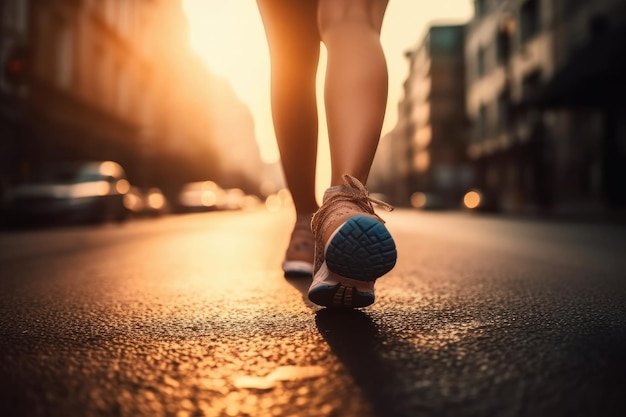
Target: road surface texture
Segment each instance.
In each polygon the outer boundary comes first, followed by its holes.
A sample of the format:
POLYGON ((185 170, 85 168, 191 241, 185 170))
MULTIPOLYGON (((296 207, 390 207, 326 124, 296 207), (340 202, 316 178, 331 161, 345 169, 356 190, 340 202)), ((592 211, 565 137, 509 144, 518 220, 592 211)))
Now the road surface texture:
POLYGON ((285 280, 279 267, 293 220, 288 208, 277 212, 260 210, 236 212, 218 212, 133 221, 121 226, 75 227, 25 231, 7 231, 0 233, 0 416, 9 416, 441 416, 626 416, 626 230, 623 226, 506 219, 458 213, 430 213, 400 210, 384 215, 398 246, 399 258, 395 269, 377 283, 377 302, 369 308, 352 311, 322 310, 306 302, 304 296, 309 280, 285 280))

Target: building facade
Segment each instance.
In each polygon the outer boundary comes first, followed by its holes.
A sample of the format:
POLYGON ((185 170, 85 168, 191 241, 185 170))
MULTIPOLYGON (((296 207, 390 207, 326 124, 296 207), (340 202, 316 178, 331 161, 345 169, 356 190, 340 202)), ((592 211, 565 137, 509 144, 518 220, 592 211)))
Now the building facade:
POLYGON ((399 105, 398 122, 386 140, 391 141, 389 158, 393 161, 393 171, 390 175, 391 198, 395 204, 406 205, 411 204, 411 196, 420 195, 423 201, 417 204, 443 208, 459 206, 462 196, 472 182, 472 174, 466 155, 467 119, 465 115, 464 39, 465 25, 436 25, 429 28, 423 40, 413 49, 406 52, 409 65, 409 73, 404 85, 404 93, 399 105))
MULTIPOLYGON (((3 43, 10 45, 4 54, 11 54, 16 50, 22 50, 22 81, 12 84, 5 78, 2 87, 3 101, 17 103, 14 120, 3 120, 3 126, 11 126, 5 140, 18 146, 9 154, 14 162, 20 165, 17 175, 27 175, 30 166, 39 164, 48 160, 82 158, 115 159, 127 166, 133 165, 131 159, 137 152, 137 136, 149 113, 150 103, 139 91, 149 91, 150 78, 144 77, 150 64, 142 53, 147 35, 144 30, 144 21, 153 5, 146 1, 115 2, 81 1, 58 1, 40 2, 21 0, 3 0, 3 43), (19 40, 9 40, 6 31, 12 22, 21 21, 19 40)), ((16 174, 14 169, 4 173, 14 178, 16 174)))
MULTIPOLYGON (((468 25, 466 45, 467 112, 472 125, 468 154, 476 168, 476 185, 496 207, 511 211, 597 211, 613 205, 612 194, 621 194, 612 184, 618 162, 610 160, 605 153, 606 141, 624 143, 617 133, 607 140, 608 130, 617 130, 606 123, 606 109, 611 101, 605 95, 597 96, 595 101, 578 102, 583 93, 566 96, 576 87, 574 81, 566 88, 556 89, 564 77, 563 72, 567 67, 594 68, 605 66, 612 53, 596 54, 591 60, 572 62, 574 56, 604 33, 609 33, 624 25, 624 3, 618 0, 587 1, 583 0, 475 0, 475 17, 468 25)), ((598 69, 592 77, 597 80, 605 77, 606 71, 598 69)))
MULTIPOLYGON (((186 18, 180 0, 1 0, 0 57, 5 67, 0 86, 0 131, 2 135, 0 154, 0 176, 5 187, 25 178, 32 167, 51 160, 92 159, 112 159, 125 166, 132 183, 145 186, 157 186, 173 191, 187 180, 220 179, 221 160, 213 132, 217 104, 215 91, 221 91, 222 97, 235 95, 232 90, 224 87, 225 81, 212 75, 189 47, 186 18)), ((240 131, 247 126, 237 145, 253 148, 248 164, 261 170, 261 161, 254 137, 253 124, 242 103, 230 98, 231 112, 242 116, 233 125, 240 131)))

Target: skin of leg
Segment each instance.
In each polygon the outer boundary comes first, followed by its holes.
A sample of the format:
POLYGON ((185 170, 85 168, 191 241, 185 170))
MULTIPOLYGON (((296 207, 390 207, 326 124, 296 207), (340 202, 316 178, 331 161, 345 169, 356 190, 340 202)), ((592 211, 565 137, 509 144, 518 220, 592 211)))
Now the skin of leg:
POLYGON ((331 185, 343 184, 342 175, 349 174, 366 183, 380 137, 385 113, 388 91, 388 74, 386 60, 380 42, 380 32, 388 0, 319 0, 318 13, 319 32, 328 52, 328 60, 325 83, 325 104, 329 134, 332 172, 331 177, 331 185))
POLYGON ((271 70, 271 100, 273 121, 284 174, 298 215, 309 215, 317 210, 318 206, 315 197, 315 173, 318 133, 318 120, 315 83, 320 49, 320 40, 317 23, 317 0, 256 0, 263 22, 270 52, 271 70))

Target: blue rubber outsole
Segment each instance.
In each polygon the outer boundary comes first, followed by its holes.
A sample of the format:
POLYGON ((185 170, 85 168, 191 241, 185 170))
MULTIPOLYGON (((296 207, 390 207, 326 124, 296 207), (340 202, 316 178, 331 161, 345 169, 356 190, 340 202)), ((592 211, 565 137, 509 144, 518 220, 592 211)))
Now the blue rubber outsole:
POLYGON ((395 242, 384 225, 374 218, 366 216, 354 216, 342 225, 330 242, 326 251, 325 258, 329 270, 341 276, 361 281, 373 281, 390 271, 395 265, 397 257, 395 242))

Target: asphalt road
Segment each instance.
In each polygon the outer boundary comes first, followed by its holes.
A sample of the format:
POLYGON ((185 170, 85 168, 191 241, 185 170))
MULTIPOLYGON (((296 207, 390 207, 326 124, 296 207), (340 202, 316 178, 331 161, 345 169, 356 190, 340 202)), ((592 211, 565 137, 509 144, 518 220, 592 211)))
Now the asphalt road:
POLYGON ((607 224, 554 223, 473 216, 459 213, 421 213, 400 209, 385 216, 399 248, 398 266, 377 283, 377 302, 371 307, 353 312, 318 309, 304 300, 307 280, 285 281, 279 267, 290 230, 290 213, 261 211, 209 213, 130 222, 122 226, 82 227, 0 233, 0 416, 626 416, 626 228, 607 224))

